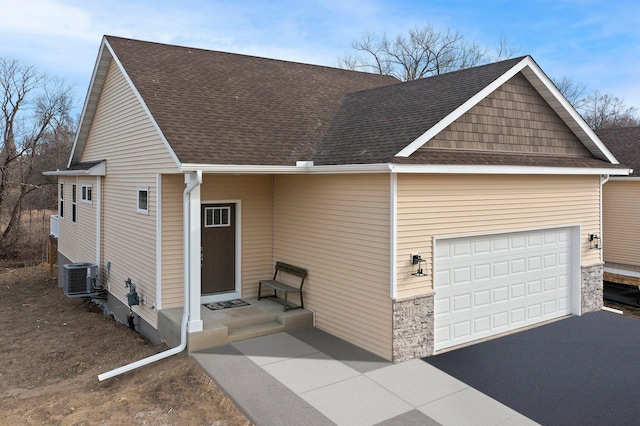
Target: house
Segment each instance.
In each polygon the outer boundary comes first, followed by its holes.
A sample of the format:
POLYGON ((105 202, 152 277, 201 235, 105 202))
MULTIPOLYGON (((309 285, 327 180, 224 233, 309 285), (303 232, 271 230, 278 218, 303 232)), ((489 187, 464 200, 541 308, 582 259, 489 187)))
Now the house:
POLYGON ((114 308, 128 305, 124 279, 135 281, 142 303, 132 308, 147 336, 162 336, 158 319, 165 310, 186 308, 190 338, 203 331, 202 303, 257 295, 259 279, 269 278, 277 260, 308 269, 304 305, 313 311, 315 326, 393 361, 406 360, 559 317, 597 310, 602 306, 602 253, 590 247, 589 235, 601 235, 601 188, 606 176, 629 174, 570 105, 529 55, 404 84, 387 76, 105 36, 101 45, 73 149, 67 166, 50 172, 60 180, 59 263, 96 262, 104 278, 108 263, 109 302, 114 308), (217 262, 225 266, 214 272, 200 266, 217 262), (225 229, 225 235, 210 234, 225 229))
POLYGON ((611 176, 603 187, 603 255, 605 263, 604 273, 605 280, 621 284, 640 285, 640 127, 628 127, 624 128, 601 129, 595 132, 598 136, 618 159, 633 170, 628 176, 611 176))

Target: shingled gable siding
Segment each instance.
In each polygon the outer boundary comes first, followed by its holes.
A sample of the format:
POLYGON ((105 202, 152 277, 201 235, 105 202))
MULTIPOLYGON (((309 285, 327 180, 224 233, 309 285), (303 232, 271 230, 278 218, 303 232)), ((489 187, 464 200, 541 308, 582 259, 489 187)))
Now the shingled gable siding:
POLYGON ((453 175, 400 175, 398 179, 397 250, 398 278, 398 297, 408 297, 432 292, 433 262, 433 238, 454 235, 483 234, 562 226, 581 225, 581 263, 583 267, 600 264, 600 251, 589 249, 588 233, 598 233, 600 228, 599 199, 599 176, 453 175), (420 278, 412 277, 409 255, 418 251, 427 262, 428 276, 420 278))
POLYGON ((315 310, 316 326, 391 360, 392 314, 390 292, 390 187, 388 175, 327 175, 323 176, 275 176, 274 260, 280 260, 307 268, 310 273, 305 287, 305 306, 315 310))
MULTIPOLYGON (((59 245, 58 250, 68 259, 74 262, 85 262, 96 263, 96 202, 89 204, 81 202, 81 185, 92 185, 96 188, 96 177, 65 177, 60 179, 58 183, 64 183, 64 197, 65 213, 64 217, 59 219, 59 245), (74 225, 71 218, 71 205, 73 185, 76 185, 77 191, 76 205, 77 211, 77 221, 74 225)), ((94 197, 98 195, 94 191, 94 197)))
POLYGON ((107 174, 103 179, 102 191, 103 229, 103 248, 102 263, 111 261, 110 290, 112 294, 126 304, 125 279, 130 278, 137 286, 138 293, 145 296, 147 303, 133 309, 152 326, 156 326, 156 311, 152 308, 156 302, 156 216, 157 202, 156 191, 157 173, 176 172, 177 166, 145 111, 114 61, 110 66, 81 161, 107 160, 107 174), (149 207, 148 214, 137 213, 137 187, 149 187, 149 207))
POLYGON ((431 140, 424 146, 431 148, 448 148, 470 150, 542 153, 590 157, 590 153, 523 75, 517 74, 431 140))
POLYGON ((640 182, 636 181, 610 180, 603 187, 603 254, 605 262, 617 263, 640 266, 640 226, 640 216, 638 212, 640 208, 640 182))
MULTIPOLYGON (((241 215, 242 297, 249 297, 257 295, 258 280, 271 276, 273 265, 271 259, 271 225, 272 177, 264 175, 233 176, 229 175, 205 175, 201 189, 201 202, 235 201, 239 200, 241 204, 241 215)), ((163 308, 180 307, 183 303, 182 224, 182 196, 184 188, 184 177, 167 175, 163 179, 162 246, 163 308)))

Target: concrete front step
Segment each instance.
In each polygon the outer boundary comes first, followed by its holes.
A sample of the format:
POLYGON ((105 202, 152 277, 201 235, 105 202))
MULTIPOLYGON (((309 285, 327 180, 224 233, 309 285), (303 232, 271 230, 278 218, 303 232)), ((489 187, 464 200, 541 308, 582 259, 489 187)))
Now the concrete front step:
MULTIPOLYGON (((250 305, 213 311, 203 306, 201 308, 201 317, 203 321, 203 331, 188 334, 188 350, 191 352, 252 338, 312 326, 313 322, 313 312, 303 309, 298 309, 284 312, 282 306, 268 299, 244 298, 250 305)), ((180 324, 182 316, 182 308, 160 310, 158 317, 158 330, 163 340, 171 347, 177 346, 180 342, 180 324)))

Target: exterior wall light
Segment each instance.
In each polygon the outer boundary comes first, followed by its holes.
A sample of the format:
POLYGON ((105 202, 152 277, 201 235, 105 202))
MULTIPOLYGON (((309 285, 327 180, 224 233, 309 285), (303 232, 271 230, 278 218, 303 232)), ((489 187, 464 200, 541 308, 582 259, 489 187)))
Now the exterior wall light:
POLYGON ((597 234, 589 234, 588 239, 588 240, 590 244, 590 248, 593 249, 601 250, 602 248, 601 239, 599 235, 597 234))
POLYGON ((420 254, 411 254, 412 274, 413 276, 422 277, 427 275, 425 271, 426 267, 426 260, 422 259, 420 254))

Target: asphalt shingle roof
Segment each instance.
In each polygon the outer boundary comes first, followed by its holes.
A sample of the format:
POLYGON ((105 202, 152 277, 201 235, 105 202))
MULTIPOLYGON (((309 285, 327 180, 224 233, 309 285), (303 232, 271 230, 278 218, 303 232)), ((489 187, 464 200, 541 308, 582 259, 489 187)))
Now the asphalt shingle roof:
POLYGON ((106 36, 107 40, 180 161, 184 163, 266 165, 295 165, 296 161, 310 160, 315 146, 321 139, 346 93, 398 83, 393 77, 255 57, 106 36))
POLYGON ((400 151, 519 63, 524 57, 517 58, 409 82, 401 83, 393 77, 263 58, 105 36, 106 40, 137 90, 181 163, 224 165, 295 165, 297 161, 313 161, 317 165, 394 163, 403 164, 458 164, 467 165, 490 164, 583 167, 611 167, 611 163, 591 158, 558 160, 544 155, 495 152, 462 152, 455 150, 422 148, 406 159, 393 157, 400 151))
POLYGON ((628 176, 632 177, 636 177, 640 176, 640 126, 633 127, 606 129, 600 129, 595 131, 597 135, 607 147, 621 163, 633 169, 633 173, 628 176))

